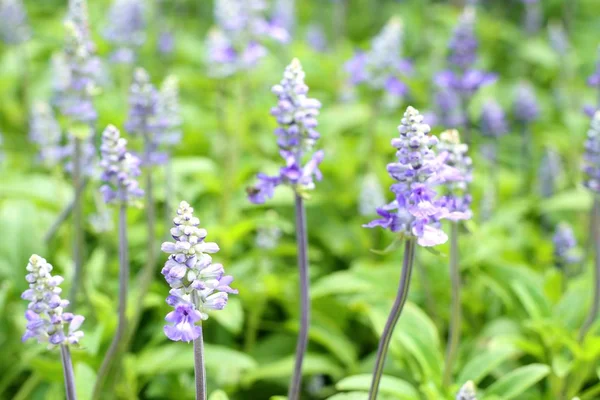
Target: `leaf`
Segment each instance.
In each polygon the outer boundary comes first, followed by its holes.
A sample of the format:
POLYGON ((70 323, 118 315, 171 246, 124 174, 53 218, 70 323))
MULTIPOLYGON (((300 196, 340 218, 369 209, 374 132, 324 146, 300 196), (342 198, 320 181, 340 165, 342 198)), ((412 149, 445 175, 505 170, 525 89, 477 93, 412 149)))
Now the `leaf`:
POLYGON ((349 393, 341 393, 327 398, 326 400, 367 400, 368 398, 368 392, 351 392, 349 393))
MULTIPOLYGON (((391 376, 383 375, 381 380, 379 389, 380 393, 394 395, 403 400, 411 400, 419 398, 418 393, 414 387, 409 383, 399 378, 391 376)), ((336 384, 336 390, 353 391, 362 390, 369 391, 372 379, 372 374, 362 374, 348 377, 343 379, 336 384)))
POLYGON ((75 384, 79 400, 87 400, 92 398, 92 394, 93 390, 96 380, 96 372, 87 364, 82 362, 78 362, 75 366, 74 370, 75 378, 75 384))
POLYGON ((231 296, 228 301, 227 307, 219 312, 211 313, 211 317, 218 321, 221 325, 231 332, 235 334, 241 333, 243 326, 244 320, 244 316, 242 306, 239 298, 231 296))
MULTIPOLYGON (((249 371, 245 376, 243 380, 245 385, 250 385, 256 381, 261 380, 275 379, 282 378, 286 378, 292 375, 294 364, 294 357, 290 356, 271 363, 262 365, 249 371)), ((340 366, 329 358, 321 355, 309 353, 305 355, 302 371, 303 375, 323 374, 328 375, 334 379, 338 379, 343 375, 343 371, 340 366)))
POLYGON ((487 396, 496 395, 500 396, 502 399, 507 400, 513 399, 524 392, 545 377, 550 373, 550 367, 542 364, 531 364, 512 371, 503 376, 486 390, 486 397, 483 399, 487 399, 487 396))
POLYGON ((311 288, 311 297, 314 298, 334 295, 360 293, 368 292, 372 289, 372 285, 359 277, 351 271, 340 271, 328 275, 318 280, 311 288))
POLYGON ((370 249, 371 252, 380 255, 385 255, 390 253, 394 251, 400 247, 403 241, 403 239, 399 236, 397 236, 386 248, 382 250, 374 249, 370 249))
POLYGON ((229 398, 227 394, 223 391, 221 390, 217 390, 213 392, 212 392, 208 399, 209 400, 229 400, 229 398))
POLYGON ((463 368, 458 378, 457 382, 461 383, 470 380, 477 384, 484 378, 501 364, 515 356, 519 353, 517 349, 506 347, 502 347, 500 348, 490 349, 478 354, 468 362, 463 368))

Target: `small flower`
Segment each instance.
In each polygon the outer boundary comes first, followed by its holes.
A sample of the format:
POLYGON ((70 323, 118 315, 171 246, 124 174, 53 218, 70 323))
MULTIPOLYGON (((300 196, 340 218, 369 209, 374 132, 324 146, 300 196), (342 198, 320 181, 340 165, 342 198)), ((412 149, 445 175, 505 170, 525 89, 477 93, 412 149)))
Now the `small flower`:
POLYGON ((164 327, 164 331, 168 338, 175 341, 190 341, 198 338, 201 333, 201 327, 196 325, 199 321, 208 319, 207 311, 224 309, 229 295, 239 293, 230 287, 233 278, 224 274, 224 270, 222 264, 213 264, 211 254, 218 252, 220 247, 215 243, 205 241, 207 230, 198 227, 200 220, 193 216, 193 210, 187 202, 182 201, 177 212, 177 216, 173 219, 174 227, 169 231, 175 242, 165 242, 161 247, 162 251, 170 255, 161 272, 171 287, 170 294, 167 298, 167 303, 175 309, 164 318, 171 324, 164 327))
POLYGON ((476 389, 474 383, 471 381, 467 381, 461 388, 457 394, 456 399, 457 400, 477 400, 476 393, 476 389))
POLYGON ((376 208, 385 202, 385 198, 382 187, 376 175, 372 173, 369 173, 362 179, 359 197, 359 213, 364 216, 372 215, 376 208))
POLYGON ((598 53, 598 58, 594 72, 588 77, 587 82, 588 86, 595 88, 600 89, 600 48, 599 46, 598 53))
POLYGON ((23 2, 20 0, 2 0, 0 3, 0 20, 3 22, 0 25, 0 39, 10 45, 17 45, 27 41, 31 36, 31 30, 29 25, 26 11, 23 2))
POLYGON ((540 193, 543 198, 549 198, 553 196, 556 191, 558 182, 563 170, 563 167, 560 155, 557 151, 551 148, 546 148, 542 157, 538 171, 538 175, 539 189, 540 193))
POLYGON ((158 99, 156 113, 156 128, 160 133, 157 138, 158 142, 166 146, 171 147, 176 145, 181 142, 182 135, 181 128, 182 120, 180 115, 179 96, 179 84, 178 79, 174 76, 167 76, 161 87, 158 99))
POLYGON ((499 137, 508 133, 508 126, 506 120, 504 111, 498 103, 492 100, 489 100, 484 104, 481 116, 481 131, 484 136, 493 137, 499 137))
POLYGON ((60 126, 56 120, 51 107, 45 103, 36 103, 32 109, 30 114, 29 139, 38 146, 40 152, 39 157, 41 161, 45 166, 50 167, 56 166, 63 161, 66 156, 70 154, 69 150, 61 145, 62 137, 62 132, 60 126))
POLYGON ((51 272, 53 268, 46 260, 36 254, 32 255, 26 268, 28 272, 26 279, 29 284, 29 289, 25 290, 21 296, 25 300, 29 300, 28 310, 24 313, 27 321, 25 333, 22 338, 23 342, 34 337, 40 343, 48 343, 49 348, 64 344, 69 345, 77 345, 84 334, 79 329, 84 320, 82 316, 63 311, 70 303, 59 296, 62 290, 59 286, 64 279, 57 275, 53 276, 51 272))
POLYGON ((587 134, 587 139, 585 143, 585 147, 583 171, 586 177, 584 184, 588 189, 597 194, 600 193, 600 111, 597 111, 592 119, 590 128, 587 134))
POLYGON ((572 228, 567 222, 562 222, 557 227, 553 236, 554 252, 554 259, 557 266, 562 268, 568 265, 578 263, 581 259, 580 255, 577 250, 577 242, 572 228))
POLYGON ((469 6, 464 9, 464 10, 454 31, 448 46, 450 50, 448 57, 450 64, 455 66, 461 70, 465 70, 471 67, 477 61, 477 56, 478 42, 474 32, 475 18, 475 9, 469 6))
POLYGON ((106 183, 100 189, 104 197, 105 203, 122 202, 132 204, 137 202, 144 194, 143 190, 139 188, 138 182, 136 178, 141 174, 139 158, 126 151, 127 140, 120 137, 120 132, 116 127, 109 125, 104 131, 102 135, 102 143, 100 148, 102 156, 100 163, 102 170, 101 180, 106 183))
POLYGON ((308 87, 304 82, 305 74, 299 61, 295 58, 286 69, 280 84, 273 86, 272 91, 278 98, 277 106, 271 108, 271 113, 276 119, 279 126, 275 131, 280 149, 280 154, 285 162, 285 166, 281 168, 278 175, 272 176, 261 173, 257 175, 259 183, 248 189, 249 200, 255 203, 263 203, 273 196, 275 187, 284 184, 291 186, 298 194, 314 188, 314 180, 320 180, 322 176, 318 167, 324 156, 323 151, 313 152, 314 145, 320 136, 316 129, 318 123, 317 118, 321 104, 318 100, 307 97, 308 87))
POLYGON ((136 52, 144 43, 146 39, 146 32, 145 34, 146 23, 144 15, 144 5, 142 1, 138 0, 115 0, 109 10, 108 17, 109 24, 104 33, 105 39, 118 47, 111 57, 111 60, 117 63, 132 64, 135 60, 136 56, 136 52))
POLYGON ((522 83, 517 86, 513 108, 513 115, 518 122, 525 123, 531 122, 538 118, 539 114, 539 108, 533 87, 530 84, 522 83))
POLYGON ((169 55, 173 52, 175 45, 175 38, 173 32, 166 30, 160 32, 157 44, 158 51, 164 55, 169 55))
POLYGON ((327 51, 328 47, 328 43, 326 35, 324 30, 322 26, 317 24, 311 24, 307 27, 306 34, 306 41, 315 51, 323 53, 327 51))
POLYGON ((468 186, 472 180, 472 160, 467 154, 468 150, 468 146, 460 142, 460 137, 458 131, 454 130, 448 130, 440 134, 440 142, 438 145, 438 150, 446 159, 447 165, 458 170, 463 178, 462 180, 448 181, 444 183, 448 193, 444 199, 446 202, 445 206, 451 211, 463 213, 470 218, 472 214, 470 208, 472 201, 472 196, 470 195, 468 186))
POLYGON ((398 161, 388 164, 387 169, 391 177, 398 182, 391 186, 391 190, 396 196, 394 201, 377 209, 380 218, 363 226, 370 228, 379 226, 409 237, 415 237, 420 246, 433 246, 444 243, 447 239, 447 235, 441 230, 441 219, 448 219, 454 220, 471 218, 467 213, 448 208, 448 201, 443 198, 438 198, 434 188, 441 183, 452 181, 459 181, 465 179, 459 170, 446 164, 447 154, 436 155, 435 149, 438 145, 438 139, 430 134, 430 127, 423 122, 423 116, 415 109, 409 106, 406 111, 399 127, 400 137, 392 140, 392 146, 397 149, 396 156, 398 161))

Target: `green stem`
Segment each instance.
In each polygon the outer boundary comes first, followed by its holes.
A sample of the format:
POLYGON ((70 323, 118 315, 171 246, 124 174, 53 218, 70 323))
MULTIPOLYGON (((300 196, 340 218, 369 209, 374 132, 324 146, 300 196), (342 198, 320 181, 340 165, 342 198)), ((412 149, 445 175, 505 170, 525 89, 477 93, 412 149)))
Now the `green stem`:
POLYGON ((594 290, 592 303, 587 317, 581 329, 579 336, 579 341, 582 342, 585 338, 586 334, 593 324, 597 316, 600 309, 600 225, 600 200, 595 196, 593 207, 593 217, 590 221, 593 227, 593 235, 595 251, 594 274, 594 290))
POLYGON ((459 257, 458 242, 458 222, 451 222, 450 245, 450 263, 451 293, 451 311, 450 324, 443 379, 443 383, 444 387, 448 387, 451 383, 452 371, 456 356, 460 337, 460 331, 462 316, 460 293, 461 285, 460 272, 458 262, 459 257))
POLYGON ((61 354, 61 359, 63 368, 65 388, 65 396, 66 400, 75 400, 77 399, 75 387, 75 382, 72 362, 71 357, 69 346, 64 344, 60 346, 61 354))
POLYGON ((61 225, 63 224, 72 213, 76 204, 84 191, 89 179, 84 179, 83 181, 76 191, 73 199, 61 212, 55 221, 44 236, 44 242, 47 244, 53 239, 61 225))
MULTIPOLYGON (((193 340, 194 354, 194 368, 195 374, 196 400, 206 400, 207 396, 206 381, 206 373, 205 369, 204 356, 203 333, 201 332, 198 338, 193 340)), ((199 326, 202 331, 201 323, 199 326)))
MULTIPOLYGON (((74 270, 74 275, 69 297, 72 311, 76 310, 77 300, 77 295, 82 282, 83 254, 83 238, 84 234, 83 225, 82 196, 76 194, 73 205, 73 248, 74 270)), ((78 138, 74 138, 73 173, 73 186, 76 190, 82 186, 82 140, 78 138)))
POLYGON ((371 400, 377 400, 377 395, 382 375, 387 353, 392 336, 394 328, 399 319, 408 295, 412 270, 414 261, 416 243, 414 239, 408 239, 405 243, 405 247, 403 265, 397 296, 387 321, 380 340, 370 389, 368 399, 371 400))

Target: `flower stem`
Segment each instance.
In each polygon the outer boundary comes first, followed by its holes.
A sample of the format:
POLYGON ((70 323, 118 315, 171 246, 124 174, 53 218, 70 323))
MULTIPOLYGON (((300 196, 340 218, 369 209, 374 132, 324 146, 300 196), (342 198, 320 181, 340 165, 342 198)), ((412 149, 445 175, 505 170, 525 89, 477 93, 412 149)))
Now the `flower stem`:
POLYGON ((127 325, 127 315, 126 317, 129 276, 129 263, 128 248, 127 225, 127 205, 124 201, 120 206, 119 211, 119 286, 119 290, 118 323, 116 331, 110 346, 105 356, 99 371, 94 389, 93 398, 99 398, 103 383, 111 369, 119 350, 122 346, 126 331, 127 325))
POLYGON ((61 352, 61 359, 63 368, 65 387, 66 397, 65 395, 66 400, 76 400, 77 396, 76 395, 74 375, 73 368, 70 351, 68 345, 63 344, 60 346, 61 352))
POLYGON ((195 376, 196 396, 196 400, 206 400, 207 396, 206 383, 206 376, 204 360, 204 350, 203 339, 202 324, 199 325, 201 332, 198 338, 193 341, 194 353, 194 366, 195 376))
POLYGON ((75 203, 77 203, 89 181, 85 178, 75 192, 74 197, 71 201, 61 212, 55 221, 47 232, 44 237, 44 242, 47 244, 53 239, 61 225, 63 224, 72 213, 75 207, 75 203))
POLYGON ((452 371, 460 338, 460 330, 462 315, 460 296, 461 282, 458 261, 459 256, 458 251, 458 222, 451 222, 450 245, 450 267, 451 289, 452 293, 451 298, 451 311, 450 324, 443 379, 443 384, 446 388, 451 383, 452 371))
MULTIPOLYGON (((74 197, 73 210, 73 224, 74 228, 73 239, 73 249, 74 269, 73 284, 71 288, 69 298, 71 306, 71 310, 75 310, 77 301, 77 293, 80 288, 82 279, 83 257, 83 224, 82 195, 74 197)), ((77 190, 82 184, 82 140, 76 137, 74 140, 73 167, 73 187, 77 190)))
POLYGON ((302 378, 302 365, 308 342, 308 336, 310 316, 309 284, 307 254, 308 249, 306 225, 306 213, 302 197, 296 193, 295 198, 296 230, 296 235, 298 250, 298 263, 300 287, 300 298, 301 302, 300 307, 301 316, 299 333, 297 342, 294 369, 288 393, 288 400, 296 400, 300 399, 301 384, 302 378))
POLYGON ((405 247, 403 265, 398 292, 394 304, 390 313, 381 337, 378 348, 368 400, 377 400, 377 395, 387 353, 392 336, 394 328, 400 316, 408 295, 411 274, 414 260, 416 243, 414 239, 408 239, 405 243, 405 247))
POLYGON ((593 227, 593 235, 595 251, 595 255, 594 290, 592 303, 587 317, 581 329, 579 336, 579 342, 583 341, 588 331, 594 322, 600 309, 600 226, 599 228, 600 221, 600 199, 595 196, 593 207, 593 218, 590 220, 593 227))

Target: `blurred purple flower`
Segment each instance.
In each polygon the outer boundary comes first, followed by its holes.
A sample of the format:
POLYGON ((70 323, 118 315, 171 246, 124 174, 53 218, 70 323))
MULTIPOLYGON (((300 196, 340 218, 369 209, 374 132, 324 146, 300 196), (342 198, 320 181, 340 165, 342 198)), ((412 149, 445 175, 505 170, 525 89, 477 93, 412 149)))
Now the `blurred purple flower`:
POLYGON ((590 128, 587 133, 587 138, 585 144, 585 152, 583 158, 584 163, 583 167, 583 171, 586 177, 584 183, 587 188, 596 194, 600 193, 600 110, 594 114, 590 128))
POLYGON ((577 263, 582 260, 577 250, 577 242, 572 228, 567 222, 561 222, 556 228, 553 238, 554 250, 554 257, 556 265, 561 268, 568 265, 577 263))
POLYGON ((448 60, 451 65, 462 71, 470 69, 477 59, 478 42, 474 32, 475 18, 475 9, 467 5, 461 15, 458 24, 454 30, 453 35, 448 45, 449 51, 448 60))
POLYGON ((135 62, 137 50, 143 45, 146 39, 146 23, 144 15, 144 3, 140 0, 115 0, 109 10, 107 19, 109 23, 104 32, 104 38, 118 48, 111 54, 111 60, 117 63, 131 64, 135 62))
POLYGON ((175 41, 174 34, 170 31, 165 30, 160 32, 157 45, 159 53, 165 55, 169 55, 174 51, 175 41))
POLYGON ((481 117, 481 131, 484 136, 493 137, 499 137, 508 133, 508 127, 504 111, 496 101, 492 100, 487 100, 483 107, 481 117))
POLYGON ((538 118, 539 114, 539 108, 533 87, 527 83, 520 83, 517 87, 515 94, 515 98, 513 106, 513 114, 516 121, 523 123, 528 123, 538 118))
POLYGON ((307 27, 306 34, 306 41, 315 51, 320 52, 326 52, 328 48, 327 38, 322 26, 317 24, 311 24, 307 27))
POLYGON ((472 197, 469 191, 469 185, 472 181, 472 174, 473 166, 472 159, 467 155, 468 146, 460 141, 459 131, 455 130, 448 130, 440 133, 440 141, 438 145, 438 151, 445 159, 447 165, 459 171, 462 177, 462 180, 453 180, 445 182, 446 195, 444 198, 446 207, 451 211, 455 211, 463 213, 470 218, 472 215, 471 207, 472 197))
POLYGON ((26 11, 23 2, 20 0, 2 0, 0 3, 0 19, 2 22, 0 25, 0 39, 10 45, 18 45, 25 42, 31 38, 31 30, 29 25, 26 11))

